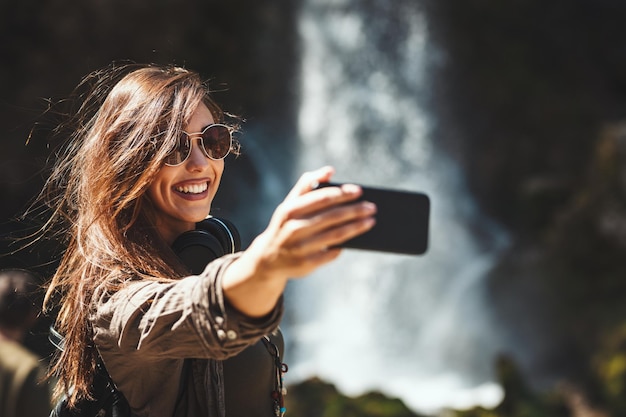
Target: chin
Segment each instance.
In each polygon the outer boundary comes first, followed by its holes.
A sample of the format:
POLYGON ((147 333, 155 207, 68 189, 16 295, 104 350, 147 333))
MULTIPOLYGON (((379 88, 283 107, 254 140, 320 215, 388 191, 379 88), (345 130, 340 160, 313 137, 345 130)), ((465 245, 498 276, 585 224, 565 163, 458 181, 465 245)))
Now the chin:
POLYGON ((193 222, 196 223, 197 223, 205 219, 210 215, 210 211, 205 211, 207 212, 202 213, 197 216, 194 216, 194 218, 193 222))

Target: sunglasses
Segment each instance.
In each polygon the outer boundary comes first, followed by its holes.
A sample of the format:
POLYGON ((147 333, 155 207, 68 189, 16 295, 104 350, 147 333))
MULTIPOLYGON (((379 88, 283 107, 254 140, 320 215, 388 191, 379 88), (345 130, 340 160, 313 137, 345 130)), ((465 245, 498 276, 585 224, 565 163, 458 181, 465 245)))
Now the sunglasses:
POLYGON ((206 157, 213 160, 220 160, 225 158, 230 152, 232 145, 232 137, 231 132, 228 126, 221 124, 213 124, 206 127, 199 133, 188 133, 183 131, 179 137, 176 146, 166 157, 164 161, 167 166, 177 166, 182 164, 189 158, 192 148, 193 140, 199 139, 200 143, 200 148, 206 157))

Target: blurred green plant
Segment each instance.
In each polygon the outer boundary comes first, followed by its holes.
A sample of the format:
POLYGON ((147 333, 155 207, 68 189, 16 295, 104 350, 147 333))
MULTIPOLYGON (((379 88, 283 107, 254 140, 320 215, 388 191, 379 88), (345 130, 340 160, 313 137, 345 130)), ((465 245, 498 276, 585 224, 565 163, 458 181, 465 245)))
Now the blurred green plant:
POLYGON ((335 386, 315 378, 300 383, 289 387, 289 392, 285 398, 288 415, 300 417, 420 417, 420 415, 413 413, 401 400, 387 397, 380 393, 373 392, 352 398, 339 393, 335 386))

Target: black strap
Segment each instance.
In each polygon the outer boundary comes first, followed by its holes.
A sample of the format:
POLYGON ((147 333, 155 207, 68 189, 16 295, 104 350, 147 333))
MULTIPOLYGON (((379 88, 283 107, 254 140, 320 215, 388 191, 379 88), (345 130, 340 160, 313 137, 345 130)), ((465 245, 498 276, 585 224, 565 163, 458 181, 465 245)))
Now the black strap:
MULTIPOLYGON (((65 338, 51 325, 50 328, 48 339, 58 350, 63 351, 65 344, 65 338)), ((98 353, 97 362, 97 372, 105 377, 106 381, 116 390, 115 385, 106 368, 102 359, 98 353)))
POLYGON ((181 403, 183 399, 185 391, 186 391, 188 376, 191 368, 192 360, 191 358, 185 358, 183 364, 179 386, 179 389, 175 406, 174 410, 176 411, 181 403))
MULTIPOLYGON (((130 407, 122 392, 117 389, 104 364, 99 354, 96 365, 96 372, 92 382, 93 400, 85 399, 80 400, 75 408, 69 409, 66 396, 59 400, 51 412, 50 417, 94 417, 98 416, 113 417, 131 417, 130 407)), ((50 326, 49 336, 49 340, 58 350, 63 351, 65 346, 65 338, 52 326, 50 326)))
POLYGON ((63 351, 64 350, 65 338, 53 327, 55 326, 51 326, 50 325, 48 338, 52 345, 56 347, 59 351, 63 351))
MULTIPOLYGON (((78 412, 67 410, 67 398, 60 400, 51 413, 51 417, 57 417, 98 416, 103 415, 107 417, 126 417, 131 415, 130 407, 122 392, 118 390, 114 382, 108 372, 100 355, 98 355, 96 367, 97 371, 93 383, 94 393, 95 399, 82 401, 78 406, 78 412), (105 410, 104 415, 99 411, 105 410)), ((176 411, 183 400, 187 385, 188 376, 191 369, 192 358, 184 359, 178 393, 175 406, 176 411)), ((65 338, 51 325, 48 340, 60 351, 64 350, 65 342, 65 338)))

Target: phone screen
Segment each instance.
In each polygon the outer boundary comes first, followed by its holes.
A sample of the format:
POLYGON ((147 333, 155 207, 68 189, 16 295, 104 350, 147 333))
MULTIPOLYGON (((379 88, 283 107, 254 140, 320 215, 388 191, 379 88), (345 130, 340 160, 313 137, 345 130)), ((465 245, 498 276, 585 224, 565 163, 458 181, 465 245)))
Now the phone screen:
MULTIPOLYGON (((338 245, 341 247, 403 254, 418 255, 423 254, 427 251, 429 238, 430 199, 425 193, 370 187, 361 185, 363 193, 359 199, 372 202, 377 205, 376 222, 374 227, 367 232, 338 245)), ((341 185, 336 183, 321 183, 317 188, 341 185)))

